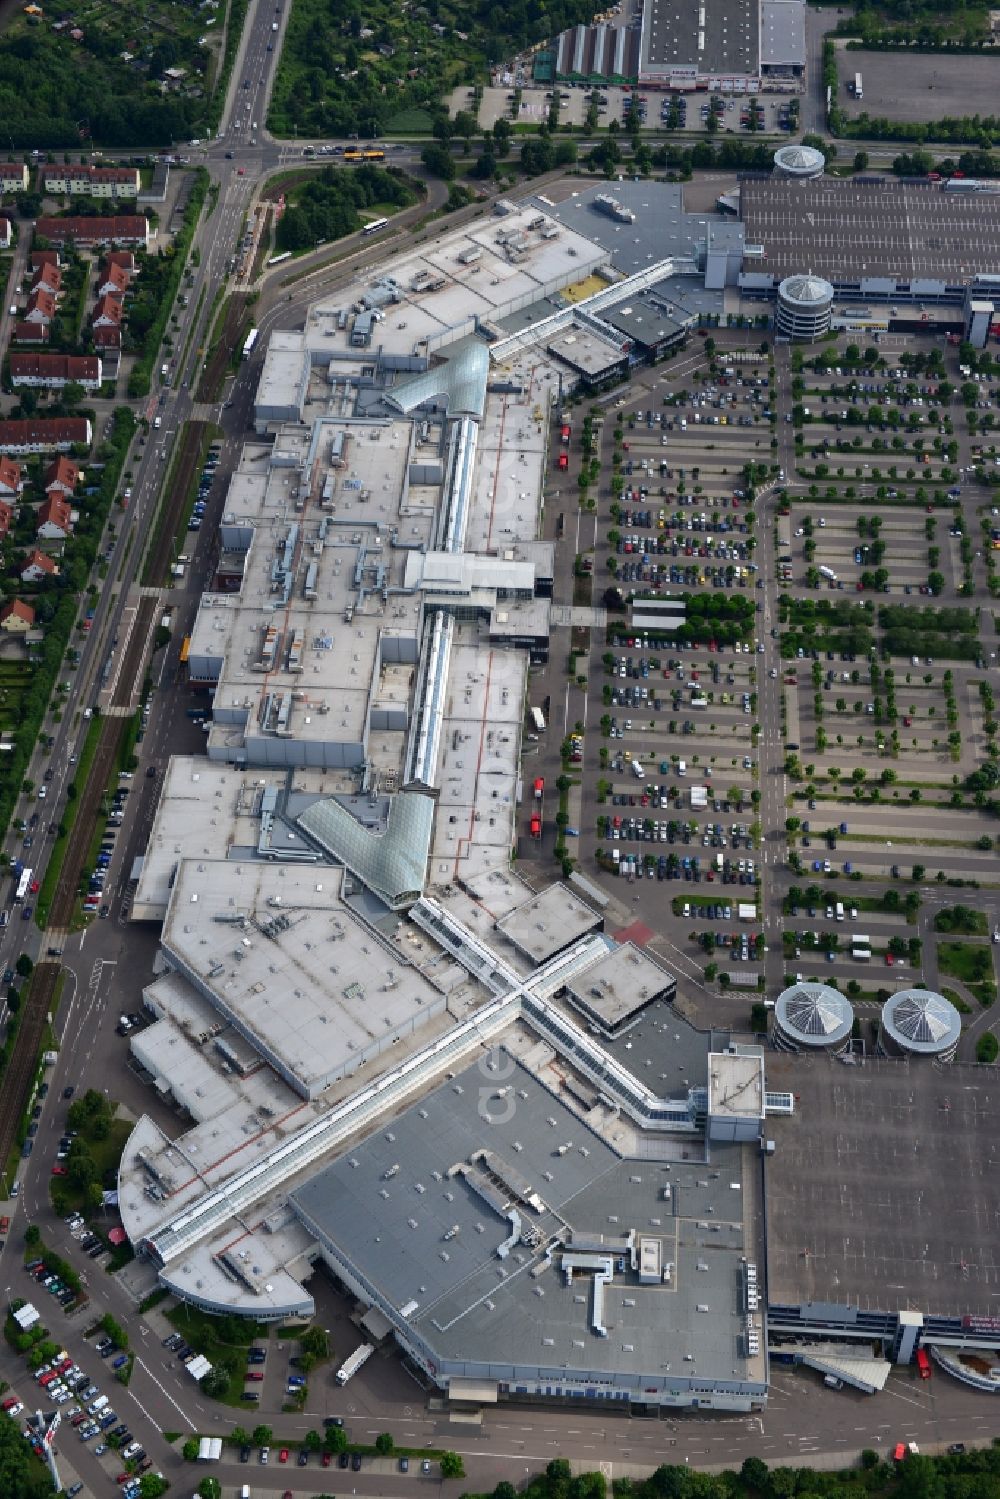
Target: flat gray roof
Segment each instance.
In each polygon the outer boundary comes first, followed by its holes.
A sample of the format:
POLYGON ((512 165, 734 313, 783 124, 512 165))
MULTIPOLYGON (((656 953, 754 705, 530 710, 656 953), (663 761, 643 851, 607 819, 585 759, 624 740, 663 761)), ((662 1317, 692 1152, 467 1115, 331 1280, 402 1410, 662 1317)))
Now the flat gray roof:
MULTIPOLYGON (((681 184, 647 181, 625 182, 589 186, 547 209, 548 214, 599 244, 611 257, 614 267, 624 274, 631 274, 667 257, 693 258, 699 245, 710 231, 713 247, 742 250, 743 226, 737 221, 722 218, 714 211, 689 212, 685 208, 681 184), (622 222, 593 207, 595 198, 608 194, 636 216, 632 223, 622 222)), ((719 292, 705 293, 701 277, 698 284, 714 310, 722 310, 719 292)), ((538 315, 548 315, 555 307, 541 307, 538 315)), ((674 278, 662 285, 673 286, 674 278)))
POLYGON ((696 68, 699 74, 743 76, 756 76, 759 68, 759 0, 647 0, 643 13, 641 74, 669 73, 672 68, 696 68))
POLYGON ((920 278, 961 284, 979 273, 996 273, 1000 259, 1000 194, 969 195, 948 193, 942 187, 890 181, 856 182, 827 178, 804 181, 750 178, 741 185, 741 214, 748 244, 763 246, 763 258, 748 263, 745 269, 772 274, 776 279, 799 272, 813 272, 837 285, 867 277, 920 278))
POLYGON ((658 1002, 646 1010, 638 1022, 616 1038, 602 1038, 602 1045, 645 1086, 661 1097, 687 1098, 689 1088, 704 1085, 707 1077, 709 1052, 722 1050, 729 1041, 729 1032, 696 1030, 670 1003, 658 1002))
POLYGON ((995 1315, 1000 1285, 997 1227, 1000 1222, 1000 1151, 995 1080, 976 1067, 957 1064, 942 1069, 930 1060, 891 1061, 868 1058, 863 1067, 849 1067, 826 1055, 795 1056, 777 1051, 767 1055, 768 1090, 792 1090, 800 1099, 793 1116, 773 1123, 776 1150, 765 1167, 768 1214, 768 1301, 773 1305, 835 1304, 889 1312, 910 1308, 943 1315, 995 1315))
MULTIPOLYGON (((594 1370, 625 1376, 672 1367, 678 1373, 725 1379, 745 1378, 738 1276, 740 1254, 756 1259, 760 1224, 750 1156, 731 1146, 713 1151, 710 1163, 625 1161, 519 1063, 504 1058, 503 1081, 514 1108, 482 1106, 491 1073, 476 1065, 445 1084, 290 1194, 290 1202, 363 1273, 442 1359, 489 1365, 548 1366, 594 1370), (670 1284, 640 1286, 634 1272, 618 1273, 605 1298, 609 1337, 597 1337, 590 1331, 588 1278, 567 1282, 556 1263, 533 1276, 545 1242, 566 1242, 567 1225, 575 1236, 617 1238, 631 1230, 660 1240, 663 1263, 673 1265, 670 1284), (510 1234, 510 1222, 453 1169, 486 1148, 503 1171, 522 1177, 542 1200, 540 1213, 518 1203, 522 1223, 541 1237, 534 1249, 521 1240, 504 1259, 496 1253, 510 1234)), ((515 1199, 502 1187, 499 1198, 515 1199)))
POLYGON ((613 1030, 662 996, 672 995, 676 988, 676 980, 640 947, 632 943, 611 946, 605 957, 576 975, 566 989, 577 1005, 603 1028, 613 1030))
POLYGON ((215 1007, 252 1041, 280 1075, 308 1098, 405 1039, 401 1051, 409 1050, 420 1031, 436 1014, 444 1024, 444 994, 415 968, 403 942, 394 949, 380 943, 341 900, 343 870, 328 865, 188 860, 180 862, 162 935, 165 952, 215 1007))
MULTIPOLYGON (((556 882, 497 920, 497 927, 514 945, 538 964, 559 952, 583 935, 603 925, 603 917, 561 882, 556 882)), ((525 783, 525 804, 533 801, 532 779, 527 777, 525 783)))
POLYGON ((761 66, 804 67, 806 62, 805 47, 805 6, 802 0, 763 0, 761 7, 761 66))

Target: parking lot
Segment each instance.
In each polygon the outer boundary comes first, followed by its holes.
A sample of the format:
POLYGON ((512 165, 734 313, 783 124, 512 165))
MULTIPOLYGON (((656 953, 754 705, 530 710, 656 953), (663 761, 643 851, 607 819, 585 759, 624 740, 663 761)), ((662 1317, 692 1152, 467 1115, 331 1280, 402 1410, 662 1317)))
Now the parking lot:
POLYGON ((904 122, 919 122, 995 114, 1000 82, 1000 63, 992 56, 961 55, 950 58, 939 53, 920 54, 907 51, 904 64, 899 53, 836 48, 839 85, 837 104, 850 119, 862 114, 904 122), (863 73, 863 99, 857 102, 848 88, 857 72, 863 73))
POLYGON ((989 788, 1000 783, 993 695, 998 641, 989 584, 1000 517, 990 499, 993 459, 990 377, 962 371, 941 337, 866 356, 845 337, 823 351, 716 347, 698 342, 600 413, 594 439, 602 458, 594 543, 583 572, 608 608, 606 629, 593 632, 583 732, 567 768, 580 778, 579 840, 571 852, 653 931, 707 1017, 748 1015, 747 1003, 801 973, 843 986, 861 1005, 914 980, 945 989, 964 1008, 970 1049, 989 1025, 994 945, 983 934, 990 972, 982 992, 965 984, 951 953, 940 976, 935 913, 956 898, 982 908, 989 933, 1000 924, 989 788))

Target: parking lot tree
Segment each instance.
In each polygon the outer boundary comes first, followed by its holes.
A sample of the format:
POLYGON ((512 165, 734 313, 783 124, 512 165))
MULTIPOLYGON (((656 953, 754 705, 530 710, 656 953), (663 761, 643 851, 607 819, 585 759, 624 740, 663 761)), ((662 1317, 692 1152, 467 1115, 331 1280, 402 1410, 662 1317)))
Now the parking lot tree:
POLYGON ((184 1442, 182 1449, 182 1456, 184 1460, 192 1462, 197 1460, 199 1451, 199 1443, 197 1439, 190 1438, 184 1442))
POLYGON ((206 1476, 199 1484, 197 1491, 198 1496, 202 1499, 221 1499, 222 1490, 219 1480, 212 1476, 206 1476))
POLYGON ((347 1434, 343 1427, 333 1426, 325 1430, 323 1437, 323 1445, 326 1450, 335 1454, 345 1451, 348 1443, 347 1434))
POLYGON ((704 976, 707 982, 712 983, 717 976, 719 970, 716 963, 712 962, 707 964, 704 970, 704 976))
POLYGON ((253 1429, 252 1436, 253 1445, 264 1446, 271 1444, 273 1433, 271 1426, 260 1424, 253 1429))
MULTIPOLYGON (((464 1464, 460 1455, 454 1452, 446 1451, 441 1455, 440 1464, 442 1478, 457 1479, 465 1476, 464 1464)), ((598 1478, 601 1475, 589 1475, 598 1478)))
POLYGON ((391 1433, 383 1432, 378 1434, 375 1440, 375 1444, 376 1451, 382 1455, 388 1455, 392 1453, 394 1446, 394 1440, 391 1433))
POLYGON ((995 1035, 987 1030, 978 1040, 976 1046, 976 1061, 982 1064, 991 1064, 995 1062, 1000 1051, 1000 1043, 995 1035))
POLYGON ((67 1179, 72 1186, 82 1189, 97 1181, 97 1167, 89 1150, 84 1142, 78 1138, 73 1141, 67 1157, 67 1179))
POLYGON ((305 1435, 303 1439, 303 1445, 311 1451, 316 1452, 320 1451, 323 1445, 323 1441, 319 1432, 315 1430, 310 1430, 305 1435))

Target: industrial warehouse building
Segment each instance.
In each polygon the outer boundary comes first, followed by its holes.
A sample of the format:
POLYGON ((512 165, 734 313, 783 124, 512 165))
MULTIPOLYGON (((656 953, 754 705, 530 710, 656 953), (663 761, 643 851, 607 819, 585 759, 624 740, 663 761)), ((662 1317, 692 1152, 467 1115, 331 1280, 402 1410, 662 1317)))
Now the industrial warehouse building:
POLYGON ((805 73, 805 5, 801 0, 674 0, 644 0, 641 27, 603 23, 574 27, 559 35, 553 45, 552 65, 557 82, 580 86, 637 85, 642 89, 683 91, 707 90, 736 94, 753 94, 767 87, 797 92, 805 73))

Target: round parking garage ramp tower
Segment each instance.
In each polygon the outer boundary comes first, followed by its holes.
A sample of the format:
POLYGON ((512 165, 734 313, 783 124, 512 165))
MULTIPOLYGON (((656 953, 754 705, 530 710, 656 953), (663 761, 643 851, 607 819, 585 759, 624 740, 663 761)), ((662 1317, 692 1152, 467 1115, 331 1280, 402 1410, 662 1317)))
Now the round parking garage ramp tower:
POLYGON ((825 170, 825 157, 820 150, 805 145, 790 144, 781 147, 775 151, 773 159, 774 169, 774 176, 799 180, 810 180, 822 176, 825 170))
POLYGON ((798 341, 813 341, 822 336, 829 330, 835 289, 823 278, 808 273, 786 277, 779 285, 777 299, 776 325, 778 333, 798 341))
POLYGON ((909 988, 897 992, 885 1004, 882 1010, 877 1047, 887 1057, 926 1056, 950 1062, 954 1056, 961 1033, 961 1017, 954 1005, 942 995, 928 990, 909 988))
POLYGON ((790 987, 781 993, 775 1004, 774 1044, 781 1049, 796 1051, 843 1051, 849 1045, 854 1017, 852 1005, 838 990, 825 984, 803 982, 790 987))

